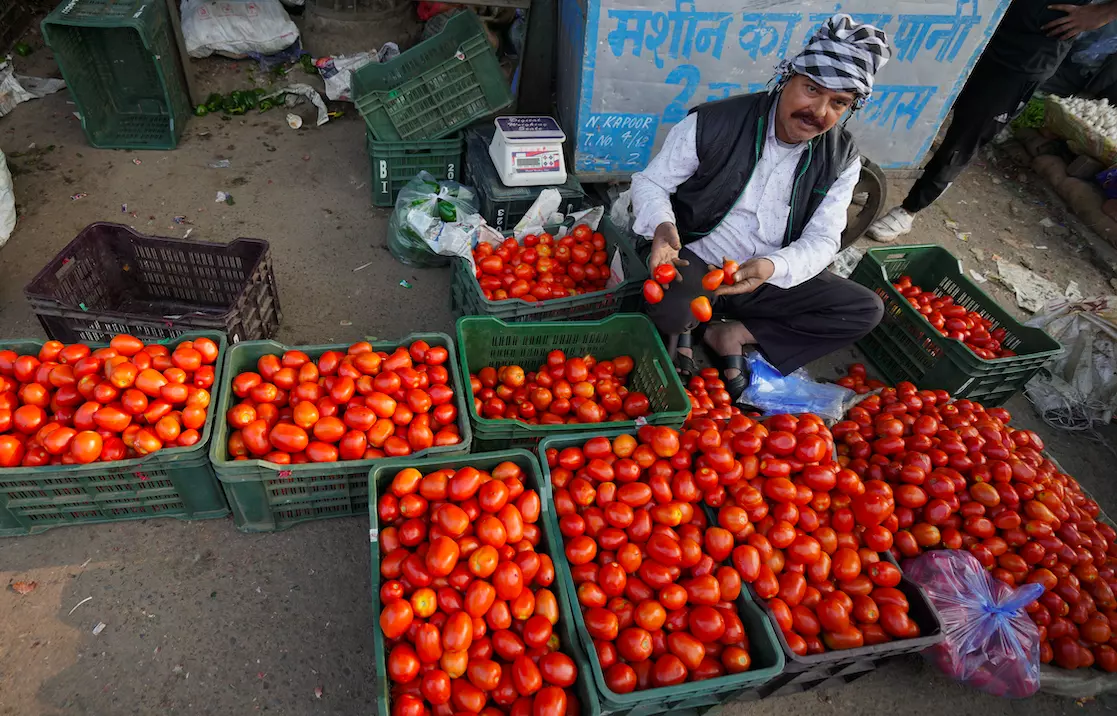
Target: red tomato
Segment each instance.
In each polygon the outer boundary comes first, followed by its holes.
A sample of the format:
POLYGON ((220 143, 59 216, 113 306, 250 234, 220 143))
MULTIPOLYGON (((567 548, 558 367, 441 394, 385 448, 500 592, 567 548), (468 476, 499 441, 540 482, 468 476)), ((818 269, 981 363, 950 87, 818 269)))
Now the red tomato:
POLYGON ((708 297, 704 296, 699 296, 691 301, 690 306, 691 311, 694 317, 701 323, 708 322, 712 317, 712 306, 708 297))

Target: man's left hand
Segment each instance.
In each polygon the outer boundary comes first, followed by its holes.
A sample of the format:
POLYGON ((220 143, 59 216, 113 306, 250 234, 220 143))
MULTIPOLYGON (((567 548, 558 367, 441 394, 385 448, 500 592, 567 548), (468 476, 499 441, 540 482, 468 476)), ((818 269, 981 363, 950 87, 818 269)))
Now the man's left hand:
POLYGON ((1057 37, 1061 40, 1070 40, 1084 32, 1102 27, 1114 18, 1114 9, 1111 2, 1102 4, 1080 5, 1058 4, 1048 6, 1048 9, 1064 12, 1066 15, 1044 25, 1042 29, 1046 31, 1049 36, 1057 37))
POLYGON ((753 292, 763 284, 773 275, 775 268, 773 262, 766 258, 753 258, 745 262, 734 275, 734 283, 730 285, 723 285, 715 291, 717 296, 737 295, 753 292))

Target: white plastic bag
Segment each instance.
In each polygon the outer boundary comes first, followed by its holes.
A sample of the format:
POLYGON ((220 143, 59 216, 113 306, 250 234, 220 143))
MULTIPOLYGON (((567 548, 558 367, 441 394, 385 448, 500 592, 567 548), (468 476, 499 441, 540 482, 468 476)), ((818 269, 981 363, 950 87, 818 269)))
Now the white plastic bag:
POLYGON ((363 52, 347 56, 343 55, 321 57, 316 60, 315 64, 324 82, 326 95, 332 101, 351 101, 351 79, 354 72, 372 62, 385 63, 400 55, 400 49, 395 42, 387 42, 377 53, 363 52))
POLYGON ((1058 298, 1048 302, 1041 311, 1024 325, 1042 329, 1064 346, 1064 351, 1046 364, 1027 384, 1025 394, 1033 403, 1040 414, 1049 423, 1066 429, 1081 430, 1108 423, 1117 411, 1117 296, 1100 296, 1080 301, 1058 298))
POLYGON ((4 245, 11 235, 17 220, 13 184, 11 174, 7 167, 4 153, 0 149, 0 246, 4 245))
POLYGON ((7 61, 0 61, 0 117, 4 116, 13 110, 18 104, 54 93, 65 87, 65 80, 57 79, 30 77, 15 74, 13 66, 7 61))
POLYGON ((286 49, 298 39, 299 32, 279 0, 183 0, 181 7, 182 27, 188 53, 191 57, 202 58, 214 53, 237 59, 251 55, 271 55, 286 49))
POLYGON ((630 231, 634 221, 631 198, 631 189, 626 189, 615 199, 610 209, 610 219, 612 224, 619 229, 623 231, 630 231))

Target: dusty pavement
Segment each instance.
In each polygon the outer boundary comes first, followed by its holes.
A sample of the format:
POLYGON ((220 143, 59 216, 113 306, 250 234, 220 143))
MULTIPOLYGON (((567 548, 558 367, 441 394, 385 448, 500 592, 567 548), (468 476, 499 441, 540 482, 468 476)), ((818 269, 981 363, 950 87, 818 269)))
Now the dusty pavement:
MULTIPOLYGON (((227 519, 194 523, 163 520, 65 528, 0 543, 0 585, 35 579, 40 587, 26 596, 0 589, 0 714, 248 714, 365 714, 373 712, 376 694, 371 645, 370 582, 365 519, 352 518, 306 524, 276 535, 243 535, 227 519)), ((285 319, 278 339, 290 343, 346 342, 366 336, 398 337, 417 330, 451 331, 447 270, 414 270, 394 263, 383 245, 387 212, 371 209, 363 127, 353 111, 319 129, 291 131, 277 112, 224 121, 219 116, 193 120, 176 152, 109 152, 87 147, 65 92, 23 105, 0 122, 0 147, 10 154, 22 220, 0 255, 0 336, 42 336, 21 289, 48 259, 91 221, 121 221, 147 233, 223 241, 246 235, 270 240, 285 319), (233 194, 234 206, 214 202, 218 190, 233 194), (209 168, 220 159, 229 159, 230 169, 209 168)), ((1088 296, 1109 287, 1073 236, 1046 235, 1038 223, 1045 217, 1062 218, 1013 171, 984 164, 968 171, 947 197, 923 217, 908 241, 942 243, 979 271, 988 271, 993 253, 1022 260, 1063 285, 1073 277, 1088 296)), ((846 688, 725 708, 726 714, 1020 714, 1099 713, 1117 707, 1117 701, 1076 702, 1042 695, 1022 702, 1003 701, 957 686, 914 658, 896 662, 846 688)), ((1040 427, 1054 454, 1098 496, 1106 510, 1117 513, 1117 491, 1109 480, 1114 454, 1109 444, 1040 427)), ((833 376, 837 365, 857 358, 851 351, 815 368, 819 374, 833 376)), ((1028 405, 1018 398, 1009 406, 1026 425, 1037 423, 1028 405)), ((1010 295, 990 283, 998 298, 1011 306, 1010 295)), ((49 72, 45 52, 30 59, 49 72)))

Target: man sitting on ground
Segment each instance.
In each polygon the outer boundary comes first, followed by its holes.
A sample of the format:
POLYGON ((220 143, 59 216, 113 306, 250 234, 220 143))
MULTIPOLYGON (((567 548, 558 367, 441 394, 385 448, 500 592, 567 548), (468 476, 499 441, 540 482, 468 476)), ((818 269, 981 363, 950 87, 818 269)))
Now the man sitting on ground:
POLYGON ((797 57, 781 65, 771 91, 730 98, 697 107, 669 133, 661 149, 644 171, 634 175, 631 192, 636 232, 652 239, 650 267, 673 262, 680 274, 660 303, 648 306, 648 313, 662 333, 677 339, 676 364, 683 377, 696 373, 691 332, 700 324, 690 310, 690 301, 701 294, 711 298, 715 312, 732 320, 713 324, 705 331, 704 342, 724 359, 727 388, 735 400, 747 385, 743 351, 754 345, 783 375, 857 340, 874 328, 882 316, 882 303, 873 291, 825 271, 839 249, 848 207, 860 174, 860 157, 851 135, 839 124, 869 99, 875 75, 891 54, 884 31, 870 25, 854 23, 849 15, 837 14, 821 26, 797 57), (721 267, 726 257, 741 264, 731 283, 711 292, 703 289, 702 278, 710 266, 721 267))

